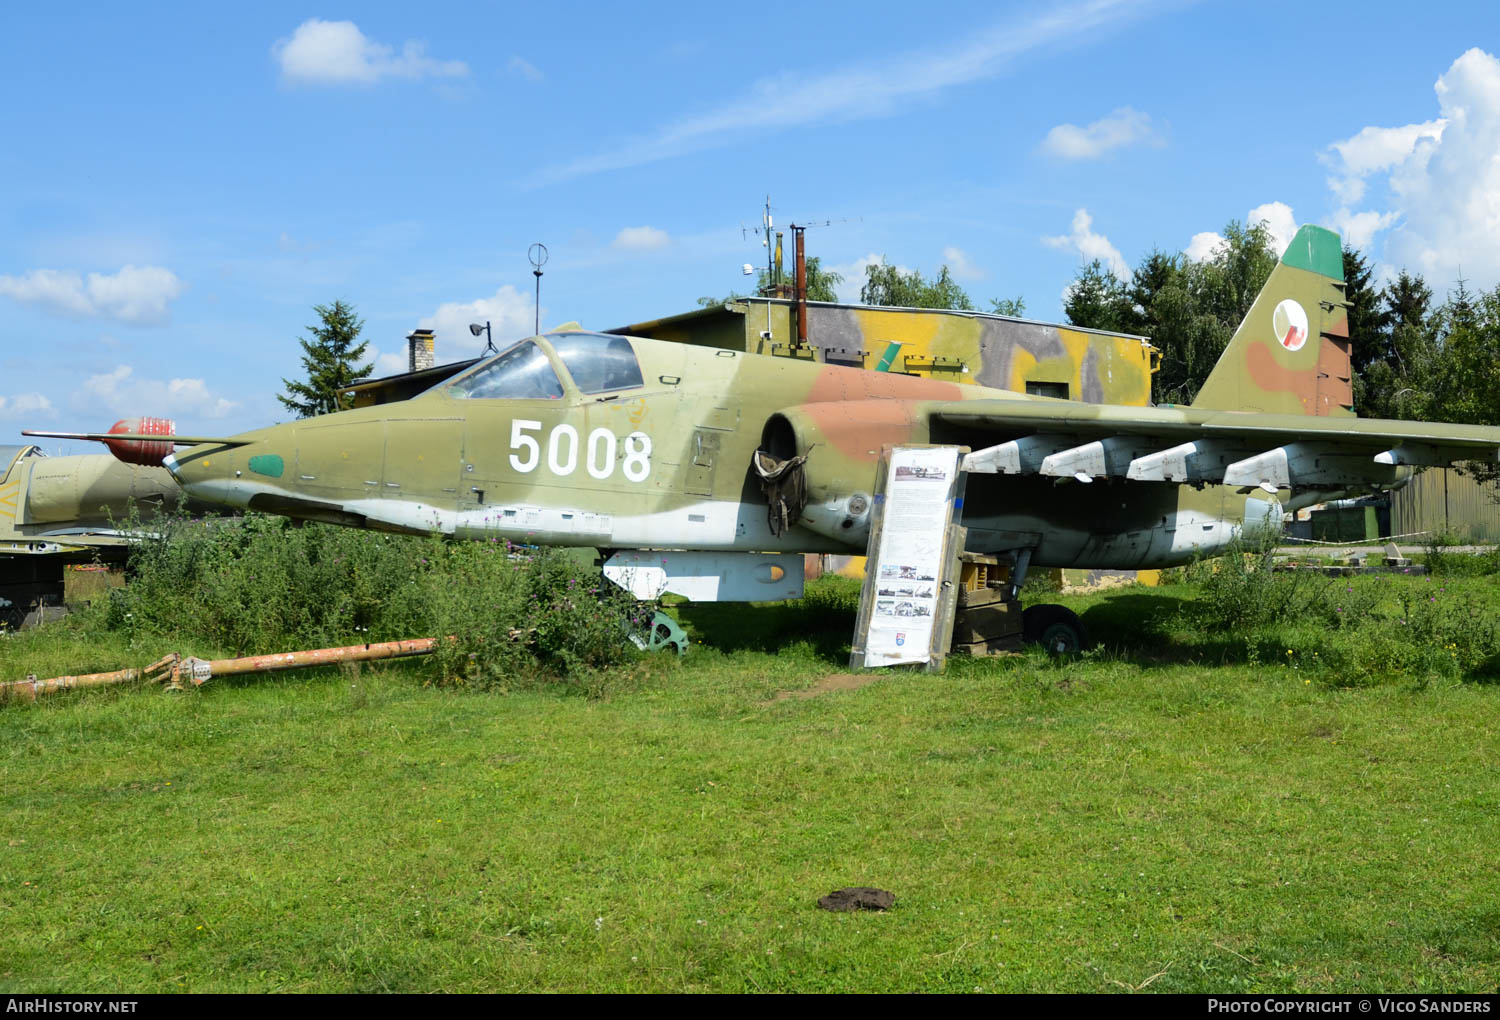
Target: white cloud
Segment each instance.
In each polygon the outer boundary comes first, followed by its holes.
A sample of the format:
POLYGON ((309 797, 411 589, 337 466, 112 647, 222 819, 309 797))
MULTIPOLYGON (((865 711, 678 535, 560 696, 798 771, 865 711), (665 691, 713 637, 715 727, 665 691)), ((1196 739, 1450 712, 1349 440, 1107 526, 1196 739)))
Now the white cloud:
POLYGON ((535 82, 543 81, 544 75, 537 67, 519 56, 512 56, 506 66, 508 72, 518 75, 528 81, 535 82))
POLYGON ((1029 20, 1005 22, 961 40, 943 40, 925 50, 893 55, 819 73, 788 72, 758 80, 744 96, 667 124, 643 137, 614 143, 596 153, 542 172, 540 180, 554 181, 653 162, 738 140, 757 130, 778 130, 831 121, 853 121, 888 115, 906 103, 958 85, 991 78, 1007 70, 1015 60, 1035 50, 1067 42, 1087 33, 1139 16, 1153 5, 1119 0, 1088 0, 1033 15, 1029 20))
POLYGON ((1342 207, 1330 217, 1328 224, 1341 234, 1344 241, 1353 248, 1365 250, 1372 245, 1376 233, 1389 227, 1399 217, 1393 212, 1381 213, 1373 211, 1353 213, 1346 207, 1342 207))
MULTIPOLYGON (((533 334, 534 318, 532 297, 507 284, 499 288, 493 296, 466 303, 451 302, 440 305, 434 314, 420 320, 417 326, 434 330, 436 334, 435 352, 437 364, 474 356, 485 350, 485 337, 474 337, 469 330, 469 324, 489 322, 495 345, 502 349, 510 342, 533 334)), ((401 355, 396 371, 405 371, 405 355, 401 355)), ((389 364, 381 360, 378 365, 389 364)))
POLYGON ((1162 144, 1152 127, 1149 115, 1128 107, 1120 107, 1109 115, 1082 128, 1069 123, 1057 125, 1050 130, 1040 147, 1045 152, 1058 158, 1074 160, 1098 158, 1112 149, 1138 142, 1162 144))
POLYGON ((133 366, 119 365, 110 372, 89 376, 73 401, 78 409, 92 412, 101 409, 120 415, 155 415, 176 417, 224 418, 239 405, 235 402, 211 393, 202 378, 179 378, 163 381, 135 377, 133 366))
MULTIPOLYGON (((883 264, 885 260, 883 255, 871 253, 851 262, 826 266, 831 271, 843 276, 843 281, 835 287, 835 293, 840 303, 848 304, 857 303, 866 279, 866 270, 868 266, 883 264)), ((901 274, 908 274, 913 271, 908 267, 899 264, 895 267, 901 274)))
POLYGON ((292 236, 284 230, 279 236, 277 243, 278 249, 285 253, 309 253, 317 251, 324 246, 324 242, 316 241, 305 241, 292 236))
POLYGON ((1213 258, 1220 248, 1227 243, 1225 238, 1219 233, 1212 231, 1207 231, 1194 234, 1184 253, 1194 262, 1203 262, 1213 258))
POLYGON ((1366 184, 1365 179, 1373 173, 1390 169, 1410 156, 1420 142, 1440 140, 1447 122, 1443 118, 1394 128, 1366 127, 1349 139, 1331 144, 1320 157, 1321 161, 1338 171, 1338 175, 1327 179, 1329 187, 1347 205, 1359 202, 1364 195, 1366 184))
POLYGON ((1406 156, 1390 168, 1387 179, 1392 207, 1384 215, 1400 218, 1385 240, 1383 262, 1410 268, 1426 276, 1434 289, 1440 290, 1462 276, 1479 287, 1488 288, 1500 281, 1500 59, 1475 47, 1462 54, 1434 84, 1443 130, 1419 138, 1406 156))
POLYGON ((672 242, 666 231, 650 226, 624 227, 616 236, 611 245, 614 248, 627 251, 647 251, 658 250, 667 246, 672 242))
POLYGON ((378 378, 390 375, 400 374, 409 371, 410 361, 408 352, 404 351, 393 352, 377 352, 373 362, 374 369, 373 376, 378 378))
POLYGON ((0 420, 18 420, 55 417, 56 413, 52 404, 44 394, 32 392, 12 395, 8 397, 0 395, 0 420))
POLYGON ((72 318, 105 318, 136 326, 152 326, 165 324, 169 317, 169 303, 181 295, 185 286, 174 273, 162 267, 126 265, 113 275, 89 273, 86 279, 74 270, 33 269, 21 276, 0 276, 0 293, 22 303, 38 305, 58 314, 72 318))
POLYGON ((985 271, 973 263, 964 251, 954 246, 948 246, 943 249, 943 256, 945 263, 956 278, 975 280, 986 277, 985 271))
POLYGON ((1272 246, 1278 257, 1283 254, 1295 235, 1298 228, 1292 209, 1283 202, 1274 201, 1252 208, 1247 215, 1247 226, 1254 226, 1264 222, 1271 236, 1272 246))
POLYGON ((1088 261, 1098 259, 1121 280, 1129 280, 1132 275, 1128 265, 1117 248, 1110 243, 1107 237, 1092 230, 1092 219, 1086 209, 1080 208, 1075 213, 1072 223, 1072 231, 1069 235, 1042 237, 1043 244, 1059 250, 1075 252, 1088 261))
POLYGON ((398 55, 392 46, 375 42, 364 35, 352 21, 328 21, 312 18, 299 25, 290 38, 278 40, 272 47, 272 55, 279 65, 284 82, 296 84, 367 84, 389 77, 416 79, 427 77, 455 78, 468 76, 470 68, 462 61, 444 61, 427 57, 424 42, 406 41, 398 55))

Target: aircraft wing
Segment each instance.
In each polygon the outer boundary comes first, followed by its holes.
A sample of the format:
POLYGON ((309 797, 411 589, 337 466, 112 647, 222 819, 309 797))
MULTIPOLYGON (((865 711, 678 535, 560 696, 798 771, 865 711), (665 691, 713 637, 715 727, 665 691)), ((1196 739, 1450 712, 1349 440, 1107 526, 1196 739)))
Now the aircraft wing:
POLYGON ((91 549, 105 550, 126 548, 138 540, 140 536, 129 536, 118 533, 75 533, 60 532, 52 533, 0 538, 0 556, 43 556, 61 553, 73 553, 91 549))
POLYGON ((1182 407, 1135 408, 1049 400, 978 400, 948 402, 927 408, 935 441, 959 441, 971 447, 963 466, 971 472, 1021 475, 1032 474, 1089 481, 1098 478, 1256 486, 1272 491, 1278 488, 1326 488, 1397 484, 1411 473, 1400 468, 1442 466, 1465 460, 1500 461, 1500 427, 1232 411, 1182 407))

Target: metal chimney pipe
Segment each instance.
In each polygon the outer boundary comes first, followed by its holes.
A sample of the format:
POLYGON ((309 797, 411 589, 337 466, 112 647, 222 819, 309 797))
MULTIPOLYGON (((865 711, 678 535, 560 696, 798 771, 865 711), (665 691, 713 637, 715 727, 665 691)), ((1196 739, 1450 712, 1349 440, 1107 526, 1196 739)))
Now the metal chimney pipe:
POLYGON ((807 338, 807 287, 804 237, 805 228, 793 224, 790 228, 794 231, 795 247, 795 296, 797 311, 797 347, 800 348, 805 345, 807 338))

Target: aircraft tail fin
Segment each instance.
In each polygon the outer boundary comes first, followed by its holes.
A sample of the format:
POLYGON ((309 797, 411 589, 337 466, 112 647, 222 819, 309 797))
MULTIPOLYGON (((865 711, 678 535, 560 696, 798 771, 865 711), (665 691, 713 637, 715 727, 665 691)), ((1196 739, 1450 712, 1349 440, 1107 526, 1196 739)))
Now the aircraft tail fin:
POLYGON ((1196 408, 1291 414, 1352 416, 1353 397, 1341 242, 1338 233, 1309 224, 1299 229, 1191 405, 1196 408))

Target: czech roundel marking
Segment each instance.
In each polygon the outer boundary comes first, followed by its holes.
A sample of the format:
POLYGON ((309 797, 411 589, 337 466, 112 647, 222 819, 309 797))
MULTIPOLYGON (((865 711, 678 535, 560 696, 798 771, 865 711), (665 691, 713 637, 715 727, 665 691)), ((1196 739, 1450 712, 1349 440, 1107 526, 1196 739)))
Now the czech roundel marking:
POLYGON ((1286 350, 1295 352, 1301 349, 1308 339, 1308 317, 1304 309, 1295 299, 1285 299, 1276 306, 1273 316, 1273 326, 1277 339, 1286 350))

